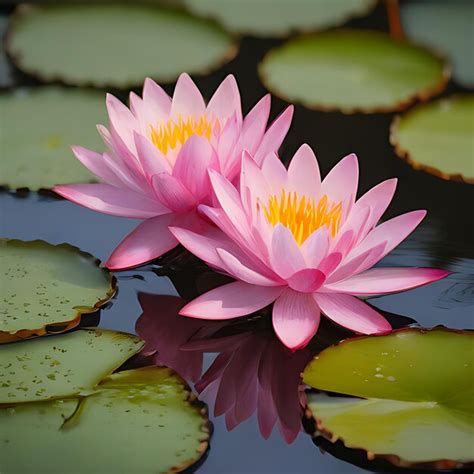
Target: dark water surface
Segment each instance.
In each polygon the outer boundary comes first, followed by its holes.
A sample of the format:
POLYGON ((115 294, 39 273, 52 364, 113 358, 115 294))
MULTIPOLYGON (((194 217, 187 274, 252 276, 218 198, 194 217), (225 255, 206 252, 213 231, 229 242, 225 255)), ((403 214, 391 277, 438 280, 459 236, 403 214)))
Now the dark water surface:
MULTIPOLYGON (((280 154, 286 162, 304 141, 315 149, 323 175, 341 158, 351 152, 357 153, 360 165, 360 194, 384 179, 395 176, 399 178, 398 191, 385 218, 416 209, 428 209, 428 217, 420 228, 401 246, 383 260, 382 265, 401 266, 430 266, 448 269, 455 273, 445 280, 401 294, 371 299, 371 303, 382 310, 411 318, 426 328, 441 324, 457 328, 474 328, 474 230, 472 214, 473 188, 464 184, 447 182, 424 173, 415 171, 395 156, 388 142, 388 127, 394 115, 349 116, 315 112, 296 106, 294 123, 280 154)), ((31 193, 24 198, 4 191, 0 196, 0 234, 4 237, 28 240, 43 239, 52 243, 68 242, 104 260, 124 236, 136 225, 137 221, 103 215, 46 195, 31 193)), ((368 471, 320 451, 306 434, 301 433, 293 444, 287 446, 276 429, 266 442, 261 436, 254 416, 231 432, 227 432, 222 418, 211 419, 215 428, 208 457, 198 470, 201 474, 314 473, 356 473, 368 471)), ((152 270, 157 267, 148 267, 118 274, 119 293, 110 307, 101 313, 99 326, 135 333, 135 323, 141 312, 137 297, 138 292, 172 295, 179 295, 173 280, 184 298, 194 292, 194 272, 190 269, 166 276, 157 276, 152 270)), ((244 39, 236 59, 213 75, 194 78, 207 99, 227 73, 234 73, 240 85, 245 112, 266 92, 256 76, 256 66, 262 56, 277 41, 244 39)), ((386 29, 384 10, 379 7, 369 18, 353 22, 354 26, 386 29)), ((275 116, 287 104, 274 98, 272 112, 275 116)), ((16 84, 34 84, 33 80, 18 76, 16 84)), ((205 368, 212 362, 214 355, 205 355, 205 368)), ((386 467, 366 466, 385 473, 386 467)), ((449 91, 458 90, 457 86, 449 85, 449 91)), ((91 128, 95 124, 83 124, 91 128)))

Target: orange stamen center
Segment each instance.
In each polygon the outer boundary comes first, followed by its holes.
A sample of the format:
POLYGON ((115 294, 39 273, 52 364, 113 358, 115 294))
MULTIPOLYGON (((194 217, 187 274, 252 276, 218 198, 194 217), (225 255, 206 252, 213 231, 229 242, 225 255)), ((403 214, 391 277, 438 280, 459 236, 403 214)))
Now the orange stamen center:
POLYGON ((154 145, 164 154, 173 149, 178 145, 183 145, 191 136, 196 135, 210 139, 213 127, 213 125, 205 115, 196 120, 190 115, 185 121, 180 116, 177 122, 170 119, 166 124, 161 125, 157 128, 151 126, 151 139, 154 145))
POLYGON ((268 205, 263 208, 266 217, 269 223, 274 226, 281 223, 291 231, 299 246, 315 231, 323 226, 327 226, 333 237, 337 234, 341 220, 342 210, 342 203, 330 203, 325 194, 318 202, 306 196, 300 196, 295 192, 287 192, 283 189, 279 197, 277 195, 273 195, 269 198, 268 205))

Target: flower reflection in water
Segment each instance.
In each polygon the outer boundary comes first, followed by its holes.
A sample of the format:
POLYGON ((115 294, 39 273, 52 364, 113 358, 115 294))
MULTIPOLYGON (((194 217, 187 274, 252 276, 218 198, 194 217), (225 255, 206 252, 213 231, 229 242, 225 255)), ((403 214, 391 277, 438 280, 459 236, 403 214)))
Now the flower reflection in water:
POLYGON ((265 328, 266 317, 246 323, 204 321, 179 316, 178 312, 186 302, 180 298, 167 295, 142 294, 138 296, 143 312, 136 324, 136 331, 146 342, 144 354, 149 355, 154 364, 169 366, 186 378, 194 382, 201 399, 214 407, 214 416, 225 416, 226 427, 231 430, 256 413, 261 434, 265 438, 269 437, 276 424, 286 442, 291 443, 301 430, 302 407, 304 402, 300 374, 314 353, 309 347, 292 354, 274 335, 270 324, 265 328), (203 374, 203 353, 219 353, 210 366, 203 374))

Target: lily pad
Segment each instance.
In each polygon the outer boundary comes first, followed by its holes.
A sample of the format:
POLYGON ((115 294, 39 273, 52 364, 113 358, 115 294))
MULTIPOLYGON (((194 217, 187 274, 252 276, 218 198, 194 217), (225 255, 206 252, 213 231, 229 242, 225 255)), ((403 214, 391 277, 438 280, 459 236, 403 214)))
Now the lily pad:
POLYGON ((407 161, 413 168, 425 171, 444 179, 462 181, 467 183, 474 184, 474 94, 466 94, 448 98, 444 98, 412 109, 405 114, 395 119, 392 125, 390 139, 398 155, 407 161))
POLYGON ((197 461, 207 450, 209 438, 209 425, 206 412, 201 404, 197 403, 181 378, 169 369, 151 367, 113 374, 103 383, 100 391, 82 400, 65 400, 25 404, 11 408, 0 409, 0 469, 3 474, 44 472, 61 474, 71 471, 72 465, 76 474, 96 472, 105 473, 152 473, 179 472, 197 461))
POLYGON ((304 370, 304 382, 315 388, 361 398, 330 397, 320 393, 310 393, 308 400, 309 415, 316 419, 318 433, 333 441, 341 439, 347 447, 366 450, 369 458, 384 457, 396 464, 406 466, 429 463, 447 468, 459 467, 473 462, 474 424, 474 333, 451 330, 439 327, 428 331, 410 328, 400 330, 386 336, 364 337, 347 340, 320 353, 304 370))
POLYGON ((115 281, 109 271, 98 266, 99 262, 93 256, 67 244, 53 245, 43 241, 27 241, 0 239, 0 287, 2 291, 2 300, 0 306, 0 342, 26 338, 64 331, 79 324, 82 315, 96 311, 104 304, 112 298, 115 293, 115 281))
POLYGON ((346 0, 342 1, 326 0, 266 0, 184 0, 184 4, 192 13, 215 19, 231 32, 256 36, 285 36, 295 31, 314 31, 328 28, 343 24, 351 18, 364 15, 370 12, 376 4, 376 0, 346 0))
POLYGON ((385 33, 363 30, 335 30, 324 33, 302 36, 291 40, 269 52, 259 67, 259 74, 265 86, 273 93, 290 102, 299 102, 310 108, 326 111, 341 111, 345 113, 363 113, 390 112, 404 109, 419 99, 427 99, 443 89, 449 78, 449 70, 441 59, 425 49, 403 41, 393 39, 385 33))
POLYGON ((45 81, 59 81, 74 85, 110 86, 124 88, 141 85, 147 75, 161 81, 174 81, 181 72, 206 73, 235 56, 236 47, 231 37, 216 25, 206 20, 193 17, 183 12, 161 8, 153 5, 127 4, 99 5, 85 4, 81 5, 59 5, 25 6, 18 9, 12 18, 6 47, 11 58, 20 69, 45 81))
POLYGON ((31 341, 0 345, 0 404, 12 404, 61 398, 90 393, 101 380, 120 366, 143 347, 143 342, 137 337, 127 334, 100 329, 78 330, 68 334, 35 339, 31 341))
POLYGON ((104 94, 96 91, 68 89, 57 87, 43 87, 45 88, 21 89, 0 94, 0 116, 9 118, 2 123, 2 165, 0 169, 0 185, 13 189, 29 189, 34 191, 51 188, 57 184, 67 183, 90 182, 94 180, 93 175, 75 158, 70 149, 71 144, 78 144, 93 149, 104 148, 100 138, 93 128, 83 124, 105 123, 106 119, 104 94))
POLYGON ((474 7, 474 2, 467 0, 452 0, 448 2, 420 0, 408 2, 403 2, 400 9, 402 25, 406 35, 423 44, 435 48, 450 58, 453 65, 453 75, 455 80, 466 87, 474 87, 474 61, 472 50, 474 7))

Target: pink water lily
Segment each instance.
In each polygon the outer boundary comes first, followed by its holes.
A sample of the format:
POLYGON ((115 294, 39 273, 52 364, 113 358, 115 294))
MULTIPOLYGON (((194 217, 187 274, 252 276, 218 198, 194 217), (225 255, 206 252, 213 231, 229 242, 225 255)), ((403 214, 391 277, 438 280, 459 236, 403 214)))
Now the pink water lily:
POLYGON ((210 169, 210 179, 220 207, 200 206, 200 211, 221 230, 210 225, 199 233, 177 227, 171 229, 176 238, 193 253, 213 267, 239 280, 206 292, 181 309, 181 315, 209 319, 228 319, 250 314, 274 302, 272 320, 275 333, 287 347, 295 350, 305 346, 317 331, 322 313, 336 323, 358 333, 371 334, 389 331, 392 327, 380 314, 358 298, 402 291, 435 281, 446 276, 448 271, 428 268, 371 268, 415 229, 427 212, 420 210, 406 213, 377 225, 393 197, 396 185, 395 178, 385 181, 371 189, 356 201, 358 182, 358 162, 354 153, 341 160, 322 181, 316 157, 309 146, 303 145, 296 153, 287 170, 274 152, 266 157, 261 167, 247 154, 243 160, 239 190, 225 177, 210 169))
POLYGON ((158 257, 176 246, 178 242, 168 229, 170 225, 192 227, 199 224, 196 208, 200 203, 210 203, 211 193, 208 170, 212 169, 231 181, 240 173, 242 150, 249 150, 259 164, 267 153, 278 150, 290 126, 293 110, 290 105, 266 131, 270 108, 270 95, 264 96, 243 119, 238 85, 231 74, 222 82, 206 106, 201 93, 187 74, 182 74, 178 79, 172 99, 151 79, 145 79, 142 99, 134 93, 130 93, 130 109, 109 93, 106 101, 109 118, 109 129, 98 124, 98 130, 107 148, 106 153, 99 153, 77 146, 72 147, 76 157, 100 180, 100 184, 77 184, 56 186, 53 191, 74 202, 102 213, 145 220, 118 245, 105 265, 111 269, 123 269, 139 265, 158 257))

